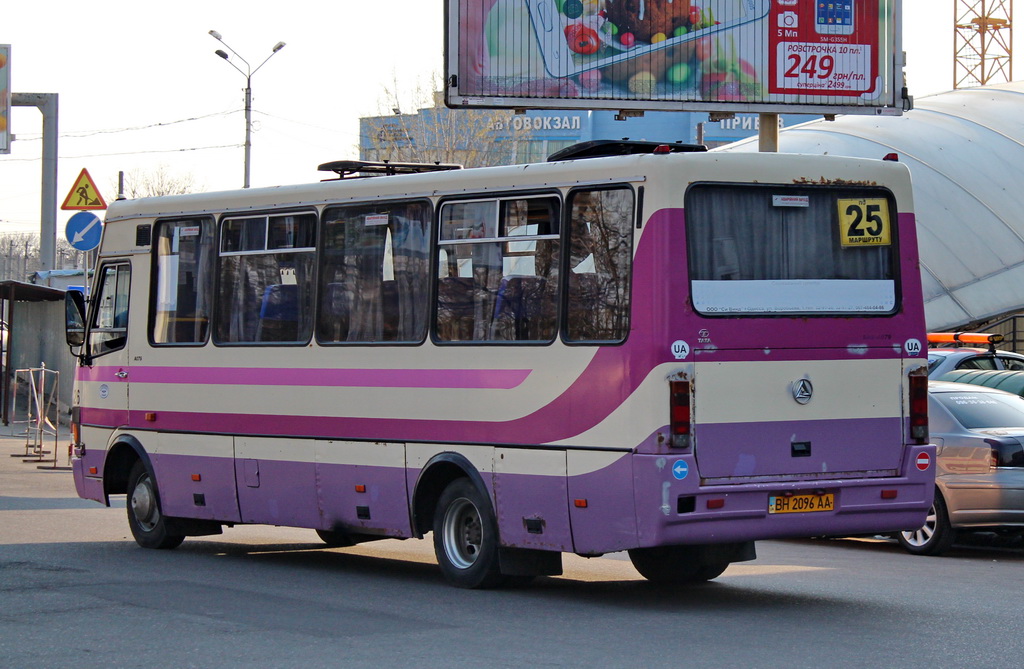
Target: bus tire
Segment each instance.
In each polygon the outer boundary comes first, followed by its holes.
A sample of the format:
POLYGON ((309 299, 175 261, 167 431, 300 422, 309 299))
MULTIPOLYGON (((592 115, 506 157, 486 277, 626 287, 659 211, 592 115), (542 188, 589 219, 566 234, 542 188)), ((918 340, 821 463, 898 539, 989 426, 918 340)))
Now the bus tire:
POLYGON ((436 557, 443 574, 449 582, 457 587, 474 589, 495 587, 505 582, 499 566, 497 524, 488 499, 466 478, 460 478, 451 482, 442 492, 435 510, 433 524, 433 539, 436 557))
POLYGON ((718 577, 728 568, 730 561, 721 562, 703 563, 695 558, 699 553, 699 547, 689 546, 660 546, 658 547, 631 549, 627 552, 636 570, 646 579, 653 582, 667 584, 687 584, 705 582, 718 577))
POLYGON ((896 539, 903 548, 912 554, 919 555, 937 556, 949 549, 957 536, 950 523, 947 508, 940 492, 936 489, 934 501, 928 513, 925 523, 922 527, 912 531, 903 531, 896 534, 896 539))
POLYGON ((355 544, 346 533, 338 531, 317 529, 316 533, 328 548, 342 547, 349 547, 355 544))
POLYGON ((161 512, 158 494, 155 481, 143 462, 139 459, 133 466, 129 474, 126 506, 129 526, 136 542, 143 548, 160 549, 171 549, 180 545, 184 539, 184 535, 170 532, 166 518, 161 512))

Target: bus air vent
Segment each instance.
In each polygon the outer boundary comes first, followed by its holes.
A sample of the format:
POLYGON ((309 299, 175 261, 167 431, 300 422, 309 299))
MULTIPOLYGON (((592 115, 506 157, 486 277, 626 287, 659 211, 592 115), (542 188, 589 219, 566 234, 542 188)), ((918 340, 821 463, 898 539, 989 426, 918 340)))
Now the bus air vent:
POLYGON ((151 246, 151 232, 152 228, 151 224, 145 224, 136 226, 136 238, 135 243, 136 247, 151 246))

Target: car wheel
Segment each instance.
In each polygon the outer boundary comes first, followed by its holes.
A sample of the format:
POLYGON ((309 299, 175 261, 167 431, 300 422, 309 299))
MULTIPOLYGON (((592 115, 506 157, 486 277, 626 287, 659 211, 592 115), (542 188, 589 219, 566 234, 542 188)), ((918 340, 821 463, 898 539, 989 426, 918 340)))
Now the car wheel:
POLYGON ((169 532, 166 518, 162 515, 156 484, 142 461, 137 461, 130 472, 126 505, 128 521, 133 536, 138 544, 144 548, 161 549, 171 549, 180 545, 184 539, 184 535, 169 532))
POLYGON ((497 525, 488 499, 465 477, 451 482, 441 495, 434 515, 433 536, 436 558, 444 576, 455 586, 465 588, 487 588, 501 585, 504 580, 499 568, 497 525))
POLYGON ((668 584, 683 584, 704 582, 719 577, 727 568, 730 562, 718 562, 710 564, 700 564, 695 561, 695 546, 663 546, 659 547, 632 549, 627 552, 636 570, 649 581, 668 584))
POLYGON ((898 542, 909 552, 916 555, 938 555, 946 551, 952 545, 955 538, 955 532, 950 524, 946 505, 940 493, 936 490, 934 502, 929 511, 924 525, 916 530, 899 532, 896 536, 898 542))

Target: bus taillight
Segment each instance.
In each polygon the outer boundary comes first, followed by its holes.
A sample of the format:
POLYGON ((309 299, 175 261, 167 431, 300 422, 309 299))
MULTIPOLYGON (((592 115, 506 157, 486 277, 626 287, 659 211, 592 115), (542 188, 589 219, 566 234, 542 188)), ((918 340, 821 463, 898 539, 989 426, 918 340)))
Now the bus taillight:
POLYGON ((689 381, 670 381, 670 416, 671 446, 677 448, 686 448, 690 447, 691 423, 691 411, 690 398, 691 390, 689 381))
POLYGON ((912 371, 909 376, 910 404, 910 424, 911 436, 916 443, 923 444, 928 442, 928 379, 926 369, 922 368, 912 371))

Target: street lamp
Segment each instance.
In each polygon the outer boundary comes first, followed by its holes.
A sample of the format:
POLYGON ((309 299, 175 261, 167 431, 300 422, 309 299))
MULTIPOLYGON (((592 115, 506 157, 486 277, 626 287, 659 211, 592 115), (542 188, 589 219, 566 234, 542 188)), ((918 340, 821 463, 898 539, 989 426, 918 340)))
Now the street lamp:
POLYGON ((224 41, 221 34, 214 30, 210 30, 209 34, 224 45, 234 55, 245 64, 247 69, 243 70, 234 63, 227 52, 219 49, 215 51, 216 55, 223 59, 229 64, 246 77, 245 98, 244 104, 245 118, 244 169, 244 188, 250 187, 251 141, 251 78, 272 56, 285 47, 285 42, 278 42, 273 48, 271 52, 254 70, 247 61, 224 41))

